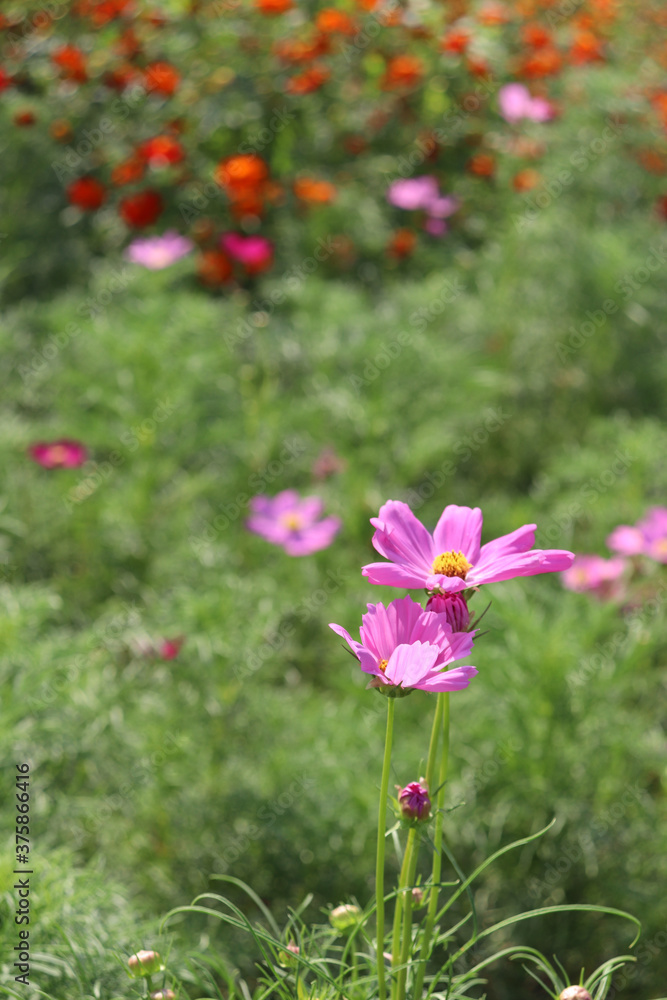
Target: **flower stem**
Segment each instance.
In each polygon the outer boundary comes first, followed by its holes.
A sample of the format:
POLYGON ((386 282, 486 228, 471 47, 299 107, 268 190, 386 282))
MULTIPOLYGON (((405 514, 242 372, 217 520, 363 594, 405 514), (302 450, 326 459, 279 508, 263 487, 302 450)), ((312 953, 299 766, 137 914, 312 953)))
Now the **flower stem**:
POLYGON ((449 692, 439 693, 436 716, 441 722, 443 737, 443 742, 438 785, 435 822, 433 865, 427 917, 415 981, 414 998, 418 1000, 421 996, 424 977, 438 906, 438 897, 442 863, 443 815, 445 784, 447 778, 449 751, 449 692))
POLYGON ((377 942, 376 946, 379 1000, 386 1000, 386 991, 384 957, 384 936, 385 932, 384 873, 386 823, 387 800, 391 759, 395 699, 387 698, 387 724, 381 786, 378 819, 377 851, 376 860, 376 909, 377 942))
POLYGON ((409 859, 407 868, 403 899, 403 917, 402 944, 399 962, 399 968, 396 994, 397 1000, 405 1000, 405 993, 407 978, 407 966, 410 956, 411 947, 412 907, 412 896, 409 888, 414 884, 419 848, 419 841, 416 827, 412 827, 409 833, 405 856, 409 859))

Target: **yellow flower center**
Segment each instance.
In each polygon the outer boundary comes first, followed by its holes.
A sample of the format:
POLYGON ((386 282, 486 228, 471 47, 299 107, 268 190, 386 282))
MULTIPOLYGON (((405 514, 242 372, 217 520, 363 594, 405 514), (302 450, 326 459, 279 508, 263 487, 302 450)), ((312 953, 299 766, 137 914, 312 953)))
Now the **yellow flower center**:
POLYGON ((379 664, 379 669, 385 674, 386 670, 388 664, 388 660, 384 659, 382 659, 379 664))
POLYGON ((443 575, 449 577, 458 577, 465 580, 467 572, 472 568, 472 564, 468 561, 461 551, 448 551, 437 556, 433 562, 432 571, 434 574, 443 575))
POLYGON ((281 519, 283 524, 289 529, 293 531, 297 531, 301 529, 303 525, 303 518, 297 513, 290 513, 288 514, 282 515, 281 519))

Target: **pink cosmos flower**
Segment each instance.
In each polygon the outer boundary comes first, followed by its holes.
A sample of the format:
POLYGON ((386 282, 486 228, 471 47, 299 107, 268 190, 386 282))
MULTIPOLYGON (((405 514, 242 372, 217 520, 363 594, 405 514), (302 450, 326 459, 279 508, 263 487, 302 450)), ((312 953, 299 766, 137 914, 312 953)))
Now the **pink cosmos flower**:
POLYGON ((553 106, 547 101, 538 97, 532 97, 529 91, 522 83, 510 83, 500 88, 498 95, 500 112, 501 116, 510 123, 515 123, 522 119, 527 119, 537 122, 544 122, 553 118, 555 114, 553 106))
POLYGON ((84 464, 88 456, 87 448, 80 442, 68 439, 61 439, 51 443, 39 442, 32 445, 28 450, 32 459, 45 468, 51 469, 56 468, 77 468, 84 464))
POLYGON ((425 610, 444 615, 454 631, 459 632, 468 631, 470 626, 470 613, 465 599, 458 594, 443 595, 435 594, 428 599, 425 610))
POLYGON ((634 526, 622 525, 615 529, 607 539, 607 545, 613 551, 625 556, 644 555, 663 563, 667 563, 667 508, 661 507, 654 507, 634 526))
POLYGON ((427 788, 418 782, 412 782, 398 792, 398 800, 403 817, 410 820, 426 821, 430 816, 431 803, 427 788))
POLYGON ((617 557, 610 559, 606 559, 596 555, 576 555, 571 567, 563 572, 562 583, 567 589, 577 592, 591 592, 601 599, 621 599, 624 594, 624 588, 620 581, 627 564, 625 559, 617 557))
POLYGON ((332 623, 328 626, 344 639, 360 662, 361 670, 374 676, 369 685, 380 688, 385 694, 398 687, 404 693, 415 688, 431 692, 459 690, 467 687, 478 668, 469 665, 443 670, 450 663, 469 654, 473 645, 474 632, 455 633, 443 616, 424 610, 408 596, 393 601, 386 607, 381 603, 368 606, 368 613, 362 616, 360 631, 361 643, 354 640, 342 626, 332 623))
POLYGON ((178 655, 182 647, 185 640, 185 636, 179 636, 173 639, 163 639, 157 649, 157 654, 161 659, 169 661, 175 659, 178 655))
POLYGON ((432 536, 404 502, 390 500, 381 507, 377 518, 372 518, 371 523, 376 529, 372 541, 376 550, 390 562, 368 564, 361 569, 372 584, 405 587, 426 587, 430 592, 453 593, 488 583, 568 569, 574 558, 573 553, 562 550, 535 550, 531 548, 534 542, 536 525, 526 525, 481 547, 482 513, 480 509, 450 505, 445 508, 432 536))
POLYGON ((423 227, 432 235, 437 236, 443 235, 448 230, 444 219, 458 210, 460 206, 459 199, 454 196, 444 196, 440 193, 437 181, 434 177, 426 175, 419 177, 399 180, 392 183, 387 192, 387 199, 392 205, 407 210, 425 210, 428 216, 423 227))
POLYGON ((318 521, 323 509, 323 501, 317 496, 302 498, 293 490, 285 490, 274 497, 258 496, 251 499, 249 504, 252 514, 246 522, 246 527, 252 532, 259 535, 274 544, 282 546, 288 555, 295 556, 308 555, 329 546, 340 529, 341 521, 336 517, 328 517, 318 521))
POLYGON ((162 235, 136 239, 129 244, 124 253, 125 258, 150 270, 158 270, 163 269, 171 265, 191 251, 194 245, 192 241, 174 231, 168 231, 162 235))
POLYGON ((220 248, 231 258, 239 262, 252 272, 257 272, 267 269, 273 261, 273 243, 265 237, 257 235, 245 235, 229 231, 221 236, 219 242, 220 248))

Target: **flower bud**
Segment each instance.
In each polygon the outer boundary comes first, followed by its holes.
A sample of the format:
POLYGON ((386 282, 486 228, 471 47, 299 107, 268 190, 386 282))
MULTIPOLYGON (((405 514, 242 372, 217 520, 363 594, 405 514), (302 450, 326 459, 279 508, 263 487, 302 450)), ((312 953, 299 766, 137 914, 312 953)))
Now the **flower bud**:
POLYGON ((398 799, 402 815, 406 819, 411 820, 426 821, 430 815, 431 804, 427 788, 418 782, 412 782, 399 791, 398 799))
POLYGON ((342 932, 349 930, 358 924, 361 916, 361 911, 359 907, 353 904, 343 904, 333 909, 329 915, 329 919, 331 924, 337 931, 342 932))
POLYGON ((165 969, 160 956, 157 952, 143 950, 129 957, 128 964, 132 978, 148 977, 165 969))
POLYGON ((414 887, 411 892, 412 900, 412 904, 415 909, 423 905, 425 895, 423 890, 418 887, 414 887))
POLYGON ((569 986, 560 993, 558 1000, 592 1000, 591 995, 583 986, 569 986))
POLYGON ((176 995, 172 989, 166 988, 168 989, 163 989, 150 993, 149 1000, 176 1000, 176 995))
POLYGON ((469 630, 470 620, 470 615, 466 601, 459 594, 447 595, 438 594, 429 598, 425 610, 445 615, 447 621, 455 632, 463 632, 469 630))
POLYGON ((285 950, 281 950, 278 957, 279 963, 282 967, 294 967, 298 964, 294 956, 299 954, 300 952, 299 946, 290 941, 287 945, 285 950))

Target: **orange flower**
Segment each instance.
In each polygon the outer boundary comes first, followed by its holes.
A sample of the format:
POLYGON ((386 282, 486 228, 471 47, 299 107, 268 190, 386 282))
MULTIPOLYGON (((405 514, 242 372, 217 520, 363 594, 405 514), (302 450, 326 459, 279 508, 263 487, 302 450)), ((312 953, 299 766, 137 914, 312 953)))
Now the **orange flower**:
POLYGON ((20 127, 29 127, 36 123, 36 116, 31 110, 25 110, 15 113, 13 120, 14 124, 20 127))
POLYGON ((466 60, 466 66, 469 72, 473 75, 487 80, 490 77, 491 73, 490 67, 486 61, 480 58, 476 58, 468 57, 466 60))
POLYGON ((79 208, 83 211, 93 211, 99 208, 106 199, 106 190, 103 184, 94 177, 85 176, 77 179, 68 186, 66 192, 68 200, 71 204, 79 208))
POLYGON ((570 49, 570 60, 573 64, 578 65, 594 62, 604 62, 603 47, 602 41, 589 31, 579 31, 575 36, 573 43, 570 49))
POLYGON ((135 158, 131 158, 118 164, 112 169, 111 176, 111 182, 116 186, 123 186, 132 183, 141 179, 145 171, 145 164, 142 160, 135 158))
POLYGON ((401 259, 406 257, 413 253, 417 243, 417 238, 415 233, 411 229, 403 228, 394 232, 387 246, 386 251, 389 256, 401 259))
POLYGON ((255 8, 261 13, 266 16, 277 16, 285 13, 293 7, 293 0, 254 0, 255 8))
POLYGON ((160 167, 173 165, 182 162, 185 158, 185 152, 181 144, 170 135, 160 135, 146 141, 137 148, 138 157, 148 162, 151 167, 160 167))
POLYGON ((329 182, 308 177, 304 177, 296 180, 293 187, 296 197, 303 201, 313 204, 324 204, 329 203, 336 198, 336 187, 329 182))
POLYGON ((146 87, 149 92, 153 92, 167 96, 171 96, 177 89, 181 79, 180 75, 176 69, 169 63, 162 61, 158 61, 147 66, 145 72, 145 79, 146 87))
POLYGON ((296 39, 286 39, 275 43, 272 48, 275 55, 286 63, 293 63, 308 62, 325 54, 330 50, 330 42, 323 34, 309 42, 296 39))
POLYGON ((209 249, 202 252, 197 262, 196 268, 200 281, 208 287, 216 287, 226 282, 231 278, 233 271, 232 264, 228 258, 221 250, 209 249))
POLYGON ((302 73, 290 78, 287 83, 285 88, 287 93, 298 96, 308 94, 317 90, 330 78, 330 72, 327 68, 320 66, 314 66, 302 73))
POLYGON ((88 78, 84 56, 80 49, 72 45, 66 45, 53 53, 51 57, 52 62, 60 69, 63 77, 80 83, 86 82, 88 78))
POLYGON ((227 158, 221 161, 216 169, 214 176, 217 183, 230 190, 242 188, 252 188, 261 187, 268 177, 269 172, 267 164, 255 153, 241 154, 227 158))
POLYGON ((653 150, 647 149, 639 151, 638 158, 642 166, 650 172, 661 175, 667 171, 667 157, 653 150))
POLYGON ((347 14, 335 8, 324 8, 317 15, 315 22, 316 29, 324 34, 332 34, 355 35, 358 29, 355 21, 347 14))
POLYGON ((481 24, 488 26, 495 26, 507 23, 510 19, 510 13, 505 5, 495 0, 490 0, 482 6, 478 12, 477 19, 481 24))
POLYGON ((467 168, 469 172, 476 176, 490 178, 495 174, 496 164, 494 158, 490 154, 480 153, 472 157, 468 163, 467 168))
POLYGON ((142 46, 133 29, 128 27, 119 37, 114 44, 113 48, 116 53, 125 58, 132 58, 138 55, 142 50, 142 46))
POLYGON ((512 179, 512 185, 515 191, 520 192, 524 192, 532 190, 541 183, 542 178, 539 172, 531 168, 527 168, 518 172, 512 179))
POLYGON ((464 29, 459 29, 453 28, 444 36, 440 43, 440 48, 445 52, 452 54, 461 54, 465 52, 471 40, 471 36, 469 32, 464 29))
POLYGON ((417 56, 406 54, 395 56, 389 59, 381 85, 383 90, 405 89, 413 87, 420 82, 424 74, 424 64, 417 56))
POLYGON ((541 48, 552 43, 552 34, 546 27, 537 22, 532 22, 523 26, 521 30, 521 40, 527 45, 533 48, 541 48))
POLYGON ((517 75, 530 79, 536 79, 558 74, 562 68, 562 59, 558 50, 553 46, 547 45, 526 56, 520 63, 517 69, 517 75))
POLYGON ((64 119, 56 119, 51 125, 49 129, 50 135, 55 141, 62 142, 70 142, 73 136, 72 128, 69 122, 64 119))

